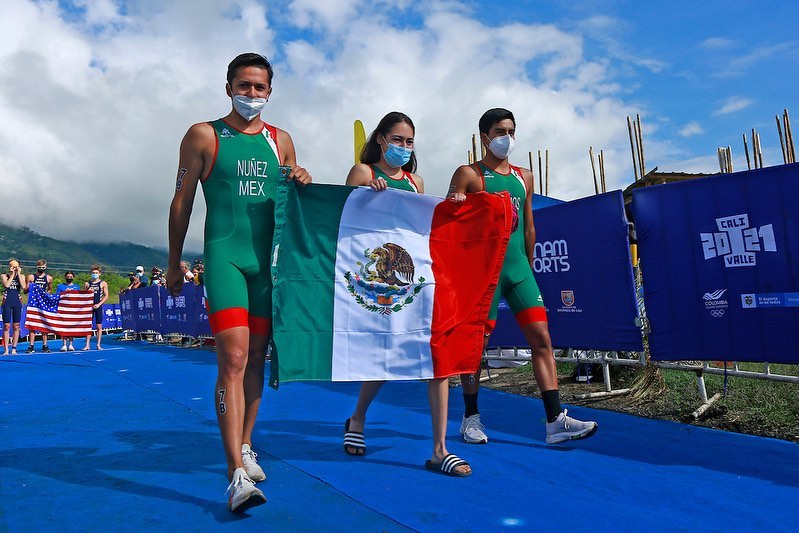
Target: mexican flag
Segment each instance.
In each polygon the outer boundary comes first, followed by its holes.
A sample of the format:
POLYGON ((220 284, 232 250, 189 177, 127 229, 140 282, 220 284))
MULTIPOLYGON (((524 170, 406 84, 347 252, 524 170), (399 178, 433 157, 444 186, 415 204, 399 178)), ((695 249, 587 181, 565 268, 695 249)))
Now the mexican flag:
POLYGON ((391 189, 377 192, 368 188, 313 184, 303 187, 282 180, 278 186, 275 211, 275 228, 271 269, 273 280, 273 345, 271 386, 277 387, 279 381, 316 380, 349 381, 426 379, 475 372, 481 359, 485 323, 504 257, 512 222, 512 206, 507 195, 480 193, 468 195, 468 201, 458 204, 440 198, 391 189))

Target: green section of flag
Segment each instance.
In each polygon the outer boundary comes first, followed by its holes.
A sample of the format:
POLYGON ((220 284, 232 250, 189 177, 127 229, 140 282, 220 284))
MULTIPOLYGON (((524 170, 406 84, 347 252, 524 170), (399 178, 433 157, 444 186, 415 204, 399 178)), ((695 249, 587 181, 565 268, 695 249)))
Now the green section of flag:
POLYGON ((331 364, 333 337, 334 292, 336 251, 341 214, 348 196, 356 188, 344 186, 311 184, 304 187, 280 180, 277 187, 275 214, 275 228, 272 259, 273 293, 273 321, 274 345, 280 349, 273 350, 270 386, 277 388, 280 380, 289 381, 300 375, 305 379, 331 380, 331 364))

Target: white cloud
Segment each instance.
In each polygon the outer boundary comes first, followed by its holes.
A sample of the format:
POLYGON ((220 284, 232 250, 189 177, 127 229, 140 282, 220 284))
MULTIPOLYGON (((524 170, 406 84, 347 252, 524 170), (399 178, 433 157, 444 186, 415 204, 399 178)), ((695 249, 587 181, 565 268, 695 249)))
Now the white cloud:
MULTIPOLYGON (((5 127, 0 131, 0 185, 6 198, 16 189, 19 201, 7 201, 0 215, 3 221, 28 226, 46 235, 81 240, 131 241, 166 247, 167 211, 173 193, 179 142, 190 124, 225 115, 231 107, 224 90, 226 64, 240 52, 253 50, 276 58, 274 91, 263 118, 291 132, 301 164, 309 169, 318 182, 342 183, 352 162, 352 122, 361 118, 369 132, 386 112, 396 109, 408 113, 416 123, 419 169, 431 194, 443 195, 456 165, 463 164, 480 114, 490 107, 507 107, 515 113, 518 122, 517 147, 511 162, 528 166, 527 151, 550 149, 550 195, 568 199, 593 193, 588 146, 604 150, 608 188, 622 187, 632 182, 625 116, 636 113, 620 99, 620 86, 610 73, 607 60, 586 60, 581 37, 551 25, 513 23, 497 27, 478 22, 462 3, 435 2, 413 12, 419 23, 391 24, 380 5, 350 0, 336 10, 324 1, 296 0, 280 13, 251 0, 156 3, 129 1, 122 15, 113 2, 87 3, 86 15, 65 17, 56 3, 9 0, 0 23, 0 112, 5 127)), ((186 247, 198 251, 202 243, 203 201, 198 198, 186 247)), ((407 2, 398 9, 414 9, 407 2)))
POLYGON ((634 30, 634 26, 624 19, 605 15, 597 15, 577 21, 577 28, 587 36, 601 42, 607 50, 609 56, 622 62, 643 68, 653 73, 660 73, 668 67, 668 63, 662 60, 645 56, 642 51, 634 50, 629 43, 622 42, 619 36, 634 30))
POLYGON ((731 97, 726 99, 718 110, 714 112, 714 115, 723 115, 740 111, 748 107, 755 102, 751 99, 737 96, 735 97, 731 97))
POLYGON ((787 54, 796 55, 797 47, 796 42, 790 41, 771 45, 767 45, 756 47, 747 53, 731 58, 727 67, 731 72, 736 73, 743 71, 769 59, 782 54, 787 54))
POLYGON ((289 9, 294 24, 301 28, 312 26, 322 28, 327 27, 340 28, 354 17, 362 2, 358 0, 292 0, 289 9))
POLYGON ((692 121, 688 123, 681 129, 680 128, 679 135, 683 137, 688 137, 704 133, 702 126, 696 121, 692 121))
POLYGON ((735 45, 735 41, 727 38, 717 37, 712 37, 706 39, 700 43, 700 46, 704 48, 714 50, 718 50, 729 49, 735 45))

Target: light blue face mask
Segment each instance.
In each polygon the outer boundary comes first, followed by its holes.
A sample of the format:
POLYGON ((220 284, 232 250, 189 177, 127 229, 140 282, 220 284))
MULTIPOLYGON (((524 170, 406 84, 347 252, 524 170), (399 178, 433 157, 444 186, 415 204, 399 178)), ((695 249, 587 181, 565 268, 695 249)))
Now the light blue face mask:
POLYGON ((99 278, 99 274, 97 273, 91 273, 91 278, 93 279, 97 279, 99 278))
POLYGON ((390 143, 387 142, 387 150, 383 153, 386 163, 393 168, 399 168, 408 163, 413 152, 413 150, 390 143))

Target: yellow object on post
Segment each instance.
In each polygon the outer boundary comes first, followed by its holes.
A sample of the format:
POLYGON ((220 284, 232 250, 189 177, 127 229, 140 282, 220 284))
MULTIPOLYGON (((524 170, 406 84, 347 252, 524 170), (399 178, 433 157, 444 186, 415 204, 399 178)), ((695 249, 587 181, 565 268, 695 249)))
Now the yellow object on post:
POLYGON ((359 120, 355 120, 354 125, 354 163, 356 164, 360 162, 360 155, 363 148, 366 142, 366 138, 363 123, 359 120))

